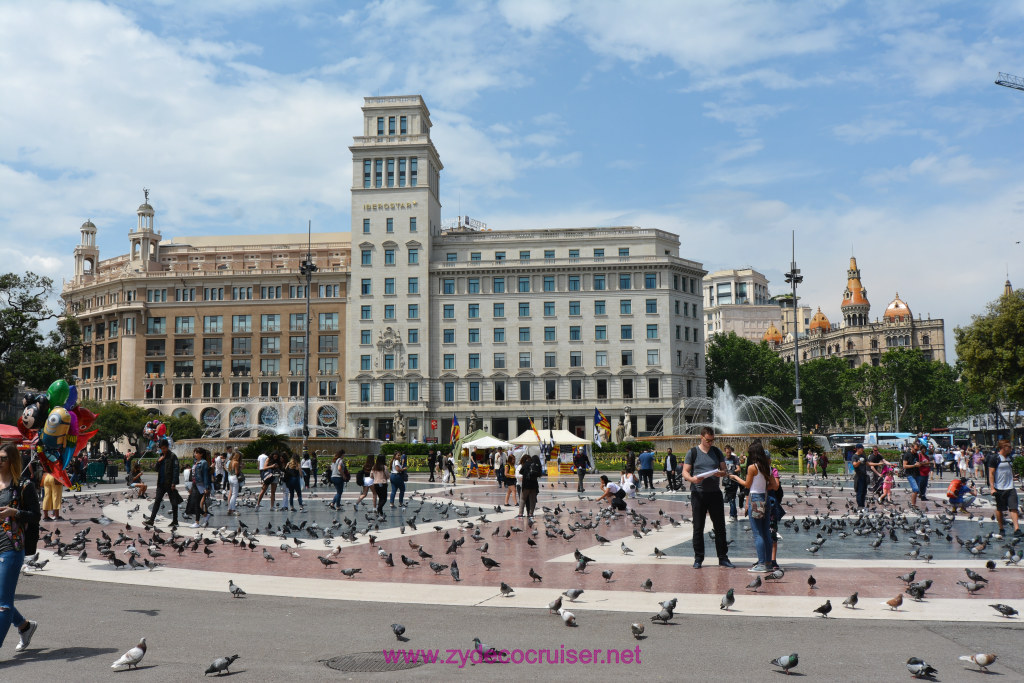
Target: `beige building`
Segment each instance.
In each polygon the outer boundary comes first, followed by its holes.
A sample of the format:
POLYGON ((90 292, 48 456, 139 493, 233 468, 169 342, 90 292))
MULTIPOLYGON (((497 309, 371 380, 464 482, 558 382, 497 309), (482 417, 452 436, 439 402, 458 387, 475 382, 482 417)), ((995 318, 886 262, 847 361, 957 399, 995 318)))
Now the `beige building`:
MULTIPOLYGON (((799 336, 800 362, 816 358, 837 356, 846 359, 851 368, 866 364, 879 365, 881 355, 891 348, 904 347, 920 349, 927 359, 945 362, 944 323, 943 319, 915 319, 907 303, 896 294, 884 311, 882 317, 872 322, 869 317, 870 307, 866 289, 861 282, 861 273, 855 258, 851 258, 841 306, 841 322, 832 323, 819 307, 811 319, 808 332, 799 336)), ((793 336, 770 327, 762 337, 787 361, 793 362, 795 346, 793 336)))
MULTIPOLYGON (((770 296, 767 278, 761 273, 751 268, 719 270, 703 277, 703 297, 706 345, 714 335, 734 333, 738 336, 754 342, 761 342, 766 330, 778 324, 785 335, 793 328, 793 308, 791 304, 791 295, 770 296)), ((811 313, 810 308, 798 307, 797 312, 797 329, 804 332, 810 323, 811 313)))

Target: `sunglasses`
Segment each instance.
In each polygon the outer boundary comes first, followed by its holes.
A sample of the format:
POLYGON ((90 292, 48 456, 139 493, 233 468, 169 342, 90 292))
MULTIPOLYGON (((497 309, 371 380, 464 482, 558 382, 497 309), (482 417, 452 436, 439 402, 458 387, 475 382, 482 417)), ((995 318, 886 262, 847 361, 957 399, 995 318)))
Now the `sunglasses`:
POLYGON ((9 461, 9 457, 7 456, 0 456, 0 462, 7 462, 9 461))

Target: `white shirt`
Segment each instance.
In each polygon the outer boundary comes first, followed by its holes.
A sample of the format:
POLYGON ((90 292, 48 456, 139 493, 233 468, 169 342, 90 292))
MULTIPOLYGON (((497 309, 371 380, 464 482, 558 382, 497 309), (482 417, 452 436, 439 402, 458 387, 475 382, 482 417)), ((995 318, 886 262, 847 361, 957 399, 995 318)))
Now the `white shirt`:
POLYGON ((215 473, 220 474, 225 472, 225 459, 223 455, 218 455, 214 460, 215 469, 215 473))
POLYGON ((753 494, 757 493, 760 494, 765 494, 767 489, 767 480, 759 470, 755 475, 751 484, 750 493, 753 494))
POLYGON ((310 469, 312 465, 311 460, 310 458, 306 458, 302 460, 301 459, 300 468, 305 469, 310 469))
POLYGON ((260 454, 258 457, 258 469, 262 470, 266 469, 269 458, 268 454, 260 454))

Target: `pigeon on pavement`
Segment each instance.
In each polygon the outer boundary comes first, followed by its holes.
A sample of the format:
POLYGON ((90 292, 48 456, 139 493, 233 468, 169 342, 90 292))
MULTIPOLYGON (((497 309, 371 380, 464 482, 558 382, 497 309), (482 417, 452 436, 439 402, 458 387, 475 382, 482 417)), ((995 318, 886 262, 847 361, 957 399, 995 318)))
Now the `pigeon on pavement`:
POLYGON ((648 592, 652 591, 653 585, 652 579, 648 578, 640 585, 643 590, 648 592))
POLYGON ((239 657, 238 653, 227 657, 222 657, 214 660, 204 672, 204 676, 213 673, 220 674, 225 671, 230 674, 229 667, 239 657))
POLYGON ((855 609, 857 603, 859 599, 858 592, 855 592, 846 599, 843 603, 844 606, 851 609, 855 609))
POLYGON ((735 603, 734 589, 730 588, 722 599, 720 605, 720 609, 727 611, 731 610, 730 609, 735 603))
POLYGON ((899 611, 899 607, 902 605, 903 601, 902 592, 894 598, 883 603, 881 603, 890 607, 892 611, 899 611))
POLYGON ((394 634, 399 641, 403 640, 402 636, 405 634, 406 629, 403 625, 396 623, 391 624, 391 628, 394 634))
POLYGON ((635 622, 631 624, 631 633, 635 639, 640 640, 645 629, 644 625, 639 623, 635 622))
POLYGON ((113 664, 111 668, 116 669, 127 666, 128 668, 137 667, 145 655, 147 650, 146 642, 145 638, 141 638, 138 644, 126 652, 117 660, 113 664))
POLYGON ((229 578, 229 591, 234 598, 244 597, 247 593, 245 591, 235 584, 229 578))
POLYGON ((975 664, 984 672, 988 671, 987 667, 996 661, 997 657, 995 654, 990 654, 981 653, 977 654, 959 656, 960 661, 970 662, 975 664))
POLYGON ((487 571, 491 569, 496 567, 500 567, 500 563, 490 558, 485 556, 481 556, 481 560, 487 571))
POLYGON ((756 576, 746 587, 747 590, 751 590, 757 592, 762 585, 762 580, 760 576, 756 576))
POLYGON ((1003 616, 1009 618, 1018 615, 1018 610, 1009 605, 1003 604, 990 604, 989 606, 993 608, 999 612, 1003 616))
POLYGON ((357 574, 361 572, 361 568, 348 568, 346 569, 341 569, 340 573, 351 579, 357 574))
POLYGON ((825 603, 814 610, 815 613, 819 613, 823 617, 827 618, 828 614, 832 611, 832 606, 830 600, 831 599, 827 599, 825 603))
POLYGON ((938 673, 936 669, 928 664, 922 659, 916 657, 912 657, 907 660, 906 666, 908 671, 916 678, 927 677, 931 677, 938 673))
POLYGON ((575 615, 571 612, 567 610, 563 609, 559 609, 558 612, 563 621, 565 625, 571 627, 576 626, 576 619, 575 615))
POLYGON ((790 673, 790 669, 795 668, 799 662, 799 657, 797 653, 793 653, 791 654, 781 656, 771 661, 770 663, 783 669, 783 670, 787 675, 790 673))
POLYGON ((604 578, 606 582, 610 582, 615 571, 611 570, 604 570, 601 574, 603 578, 604 578))
POLYGON ((548 608, 551 614, 558 612, 562 606, 562 597, 558 596, 555 600, 549 603, 548 608))
POLYGON ((450 568, 450 573, 454 581, 457 582, 461 581, 460 576, 460 572, 456 562, 453 558, 450 568))
POLYGON ((500 587, 500 593, 506 597, 510 597, 514 592, 511 586, 510 586, 504 582, 501 582, 500 587))
POLYGON ((317 556, 319 560, 325 568, 329 568, 329 566, 333 565, 338 563, 336 561, 324 556, 317 556))
POLYGON ((562 595, 567 596, 570 602, 575 602, 578 597, 584 593, 584 589, 573 588, 567 590, 562 593, 562 595))
POLYGON ((529 573, 530 578, 535 582, 542 582, 542 576, 535 572, 534 568, 530 568, 529 573))

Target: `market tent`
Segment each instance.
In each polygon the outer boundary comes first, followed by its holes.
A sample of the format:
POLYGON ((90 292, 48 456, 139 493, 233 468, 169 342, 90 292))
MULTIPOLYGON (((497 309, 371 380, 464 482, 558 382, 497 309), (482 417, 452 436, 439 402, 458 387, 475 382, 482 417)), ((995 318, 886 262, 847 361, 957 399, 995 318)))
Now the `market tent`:
POLYGON ((474 450, 501 448, 508 448, 512 445, 510 443, 485 434, 484 436, 475 439, 471 441, 465 441, 460 445, 465 448, 476 449, 474 450))
POLYGON ((525 431, 510 442, 516 445, 536 445, 553 441, 559 445, 588 445, 590 442, 584 439, 577 437, 567 430, 549 430, 545 429, 539 430, 541 437, 539 442, 533 430, 525 431))
POLYGON ((6 440, 21 441, 23 436, 17 426, 4 424, 0 424, 0 439, 6 440))

